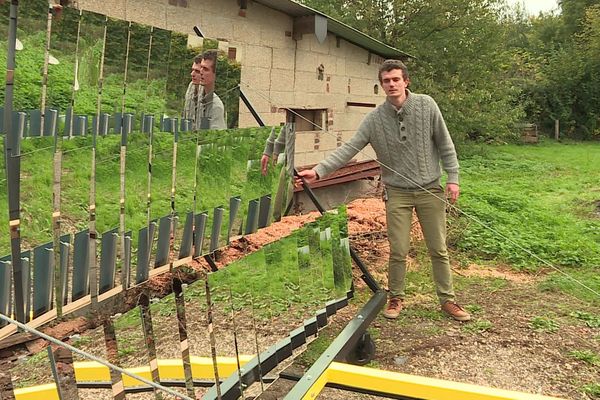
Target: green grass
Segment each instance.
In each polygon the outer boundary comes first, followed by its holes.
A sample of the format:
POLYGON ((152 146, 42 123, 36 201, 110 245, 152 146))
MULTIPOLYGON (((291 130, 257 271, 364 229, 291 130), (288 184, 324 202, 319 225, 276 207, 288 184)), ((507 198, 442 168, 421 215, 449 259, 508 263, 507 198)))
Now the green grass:
POLYGON ((493 327, 493 323, 487 320, 477 320, 479 321, 474 321, 467 324, 462 325, 461 328, 462 331, 468 333, 472 334, 481 333, 487 331, 493 327))
POLYGON ((574 350, 568 353, 570 356, 578 360, 594 366, 600 366, 600 356, 594 352, 590 350, 574 350))
POLYGON ((585 393, 595 397, 600 398, 600 383, 592 383, 583 386, 583 390, 585 393))
POLYGON ((580 311, 575 311, 569 314, 569 315, 577 319, 585 322, 586 326, 590 327, 591 328, 600 328, 600 315, 593 315, 589 313, 580 311))
POLYGON ((534 330, 538 332, 542 332, 553 333, 559 330, 560 326, 557 322, 552 319, 548 317, 542 316, 538 316, 533 318, 530 322, 530 327, 534 330))
MULTIPOLYGON (((600 217, 596 206, 600 200, 600 185, 598 179, 598 169, 600 165, 600 143, 556 143, 547 141, 537 145, 468 146, 461 149, 461 197, 458 205, 470 218, 463 215, 451 217, 449 223, 449 243, 469 258, 506 263, 518 268, 534 271, 544 268, 552 272, 557 268, 595 291, 600 293, 600 280, 597 271, 600 261, 600 217)), ((553 290, 570 293, 589 301, 599 301, 598 296, 578 283, 560 274, 552 274, 541 286, 541 290, 553 290)))

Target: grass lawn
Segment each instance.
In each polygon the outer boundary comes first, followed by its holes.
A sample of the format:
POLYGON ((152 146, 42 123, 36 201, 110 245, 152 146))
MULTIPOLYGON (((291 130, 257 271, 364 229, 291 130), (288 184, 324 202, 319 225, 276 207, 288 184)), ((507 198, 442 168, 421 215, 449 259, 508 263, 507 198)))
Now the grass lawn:
POLYGON ((600 300, 600 296, 574 282, 556 269, 561 271, 582 282, 596 292, 600 292, 600 279, 597 274, 600 263, 600 143, 558 143, 545 141, 537 145, 467 146, 460 148, 462 194, 458 205, 464 214, 451 219, 449 239, 451 246, 464 253, 461 257, 490 260, 509 264, 517 268, 537 271, 541 268, 553 271, 544 284, 549 291, 557 287, 590 300, 600 300))

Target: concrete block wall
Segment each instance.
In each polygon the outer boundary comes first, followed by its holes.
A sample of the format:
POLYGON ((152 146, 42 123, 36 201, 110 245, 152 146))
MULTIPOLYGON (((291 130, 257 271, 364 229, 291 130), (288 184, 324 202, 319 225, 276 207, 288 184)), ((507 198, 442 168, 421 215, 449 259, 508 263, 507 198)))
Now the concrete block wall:
MULTIPOLYGON (((381 58, 369 54, 368 50, 359 47, 329 33, 323 43, 319 43, 314 34, 305 34, 298 42, 292 38, 293 17, 254 2, 249 2, 245 17, 240 16, 238 2, 234 0, 188 0, 188 7, 169 5, 169 0, 79 0, 78 5, 85 10, 97 12, 113 17, 176 31, 195 37, 193 27, 198 24, 207 37, 219 39, 222 45, 235 48, 237 60, 242 64, 241 87, 266 123, 276 125, 285 121, 287 114, 284 108, 303 109, 327 109, 327 131, 319 133, 316 144, 314 132, 299 133, 296 148, 296 165, 316 163, 340 145, 340 140, 347 141, 355 131, 366 113, 373 109, 366 107, 347 106, 347 101, 378 104, 384 101, 383 91, 379 88, 379 94, 374 94, 374 86, 378 84, 377 73, 381 58), (318 79, 318 68, 323 65, 323 80, 318 79)), ((242 127, 256 125, 255 120, 241 102, 239 123, 242 127)), ((373 158, 373 152, 369 147, 364 154, 359 154, 356 159, 361 160, 373 158)))

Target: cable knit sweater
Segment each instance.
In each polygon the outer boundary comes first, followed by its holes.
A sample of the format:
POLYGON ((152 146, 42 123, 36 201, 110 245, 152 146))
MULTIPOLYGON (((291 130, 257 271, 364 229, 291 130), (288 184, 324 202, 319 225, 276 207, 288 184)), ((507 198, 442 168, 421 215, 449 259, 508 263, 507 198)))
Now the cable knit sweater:
POLYGON ((320 177, 324 177, 343 166, 368 144, 372 146, 381 165, 383 183, 389 186, 406 189, 431 188, 440 185, 441 170, 440 160, 448 176, 447 183, 458 183, 459 167, 455 148, 438 106, 430 96, 407 91, 408 97, 399 111, 388 100, 367 115, 352 138, 321 162, 314 168, 320 177))

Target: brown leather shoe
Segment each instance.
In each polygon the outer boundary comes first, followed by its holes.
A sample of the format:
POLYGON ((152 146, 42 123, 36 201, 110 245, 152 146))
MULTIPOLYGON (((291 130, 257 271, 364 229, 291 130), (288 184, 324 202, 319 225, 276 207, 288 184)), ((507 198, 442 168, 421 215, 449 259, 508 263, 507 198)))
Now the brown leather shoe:
POLYGON ((458 321, 469 321, 471 318, 470 314, 466 311, 458 304, 452 301, 446 301, 441 307, 442 311, 449 315, 454 319, 458 321))
POLYGON ((402 310, 403 306, 402 303, 402 299, 395 297, 389 299, 385 309, 383 313, 384 317, 391 319, 396 319, 399 315, 402 310))

